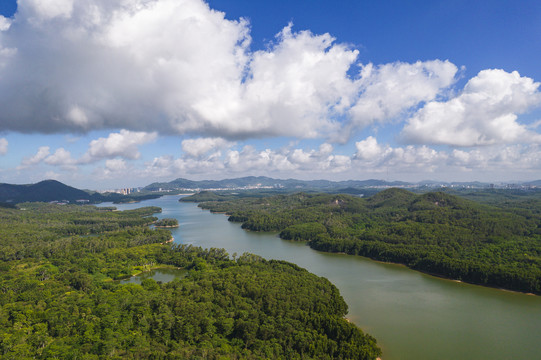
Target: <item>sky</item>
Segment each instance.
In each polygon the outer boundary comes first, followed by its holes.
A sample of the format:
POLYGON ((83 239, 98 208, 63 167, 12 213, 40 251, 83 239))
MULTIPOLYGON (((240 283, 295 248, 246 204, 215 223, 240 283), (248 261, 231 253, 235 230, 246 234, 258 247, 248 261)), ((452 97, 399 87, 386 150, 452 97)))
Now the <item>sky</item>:
POLYGON ((1 0, 0 5, 0 182, 24 184, 53 178, 75 187, 99 190, 143 186, 156 181, 170 181, 179 177, 197 180, 261 175, 282 178, 344 180, 357 179, 508 182, 541 180, 541 1, 465 1, 257 0, 1 0))

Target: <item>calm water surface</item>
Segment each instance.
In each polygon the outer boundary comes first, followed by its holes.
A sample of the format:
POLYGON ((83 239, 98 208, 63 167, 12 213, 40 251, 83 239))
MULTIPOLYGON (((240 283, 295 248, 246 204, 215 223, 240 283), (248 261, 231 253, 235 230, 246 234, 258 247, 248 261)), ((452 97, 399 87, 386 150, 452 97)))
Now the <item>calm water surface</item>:
POLYGON ((137 204, 114 205, 121 210, 153 205, 161 207, 164 211, 156 216, 160 218, 177 218, 181 227, 171 230, 176 243, 192 244, 206 248, 213 247, 225 248, 229 254, 248 252, 260 255, 269 259, 280 259, 292 262, 332 281, 339 289, 349 306, 348 318, 364 330, 375 336, 383 350, 383 360, 424 360, 447 359, 451 360, 510 359, 541 359, 541 297, 522 294, 481 287, 437 278, 414 271, 402 266, 375 262, 362 257, 318 252, 303 244, 279 239, 276 234, 248 232, 241 229, 239 224, 228 222, 226 216, 202 210, 192 203, 178 203, 178 196, 167 196, 137 204))
POLYGON ((127 279, 120 280, 120 283, 123 284, 130 283, 141 284, 144 279, 151 278, 158 282, 166 283, 178 278, 182 278, 187 274, 187 270, 181 269, 163 268, 159 268, 136 275, 131 277, 127 279))

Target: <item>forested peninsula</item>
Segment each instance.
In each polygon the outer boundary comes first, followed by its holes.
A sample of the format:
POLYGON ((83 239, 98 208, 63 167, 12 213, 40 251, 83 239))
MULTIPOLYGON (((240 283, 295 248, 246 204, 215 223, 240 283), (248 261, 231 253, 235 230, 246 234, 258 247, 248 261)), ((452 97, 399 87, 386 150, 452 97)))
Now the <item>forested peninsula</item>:
POLYGON ((163 244, 172 237, 168 230, 148 228, 158 219, 152 216, 159 208, 144 208, 122 212, 107 208, 36 203, 24 203, 15 208, 0 208, 0 359, 40 359, 256 359, 267 358, 302 359, 375 359, 381 353, 374 339, 346 320, 347 306, 336 287, 327 280, 316 276, 293 264, 282 261, 268 260, 247 253, 231 261, 224 249, 203 249, 179 244, 163 244), (188 269, 186 277, 165 284, 147 278, 140 284, 122 284, 117 280, 160 266, 188 269))
POLYGON ((365 256, 377 260, 404 264, 411 268, 439 276, 487 286, 497 287, 529 293, 541 294, 541 200, 506 201, 498 206, 479 203, 441 192, 432 192, 419 195, 402 189, 395 188, 382 191, 366 199, 348 195, 314 194, 301 193, 257 198, 236 198, 206 193, 180 199, 184 201, 204 201, 198 205, 205 209, 228 214, 230 221, 241 222, 244 229, 255 231, 277 231, 283 239, 307 242, 311 248, 323 251, 365 256))

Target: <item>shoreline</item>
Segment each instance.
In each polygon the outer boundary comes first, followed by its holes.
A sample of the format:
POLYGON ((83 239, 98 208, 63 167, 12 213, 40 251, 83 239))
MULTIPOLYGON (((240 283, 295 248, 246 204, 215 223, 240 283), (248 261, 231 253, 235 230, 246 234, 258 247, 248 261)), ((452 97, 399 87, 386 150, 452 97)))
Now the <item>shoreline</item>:
MULTIPOLYGON (((403 263, 391 262, 374 259, 367 256, 353 254, 349 254, 344 252, 335 252, 319 250, 314 248, 310 246, 310 242, 306 240, 300 240, 300 242, 304 242, 313 250, 324 253, 357 256, 363 257, 372 261, 383 264, 388 264, 400 266, 405 267, 413 271, 415 271, 437 278, 455 282, 458 283, 463 283, 471 285, 480 286, 486 288, 497 289, 497 290, 526 295, 531 296, 541 296, 541 294, 537 294, 529 292, 525 292, 516 290, 508 289, 496 286, 485 285, 447 277, 439 274, 433 273, 419 269, 414 269, 403 263)), ((295 240, 284 239, 278 236, 282 240, 290 241, 294 242, 295 240)), ((218 213, 213 211, 209 209, 202 209, 208 211, 212 213, 218 213)), ((246 229, 242 229, 246 231, 250 231, 252 230, 246 229)), ((226 215, 228 215, 224 212, 219 212, 226 215)))
POLYGON ((170 239, 160 244, 162 244, 162 245, 174 242, 174 237, 171 237, 170 239))
MULTIPOLYGON (((319 250, 309 247, 312 249, 319 252, 331 254, 345 255, 352 256, 356 256, 364 258, 377 263, 390 265, 402 267, 436 278, 453 282, 460 283, 498 290, 513 293, 531 296, 541 296, 541 295, 529 292, 525 292, 521 291, 508 289, 496 286, 485 285, 452 278, 422 270, 412 268, 407 265, 403 263, 392 262, 379 260, 368 257, 367 256, 350 254, 343 252, 332 252, 319 250)), ((292 241, 292 240, 283 239, 283 240, 292 241)), ((308 241, 306 245, 309 245, 308 241)))

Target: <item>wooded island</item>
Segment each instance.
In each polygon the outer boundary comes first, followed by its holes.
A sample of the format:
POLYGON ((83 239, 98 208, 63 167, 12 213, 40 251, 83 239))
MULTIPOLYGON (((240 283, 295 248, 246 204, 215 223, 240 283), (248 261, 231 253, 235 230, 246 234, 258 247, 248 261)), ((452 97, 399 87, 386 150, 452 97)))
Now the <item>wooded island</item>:
POLYGON ((178 227, 179 225, 178 220, 170 218, 166 218, 158 220, 154 223, 155 228, 156 227, 165 228, 171 228, 178 227))

